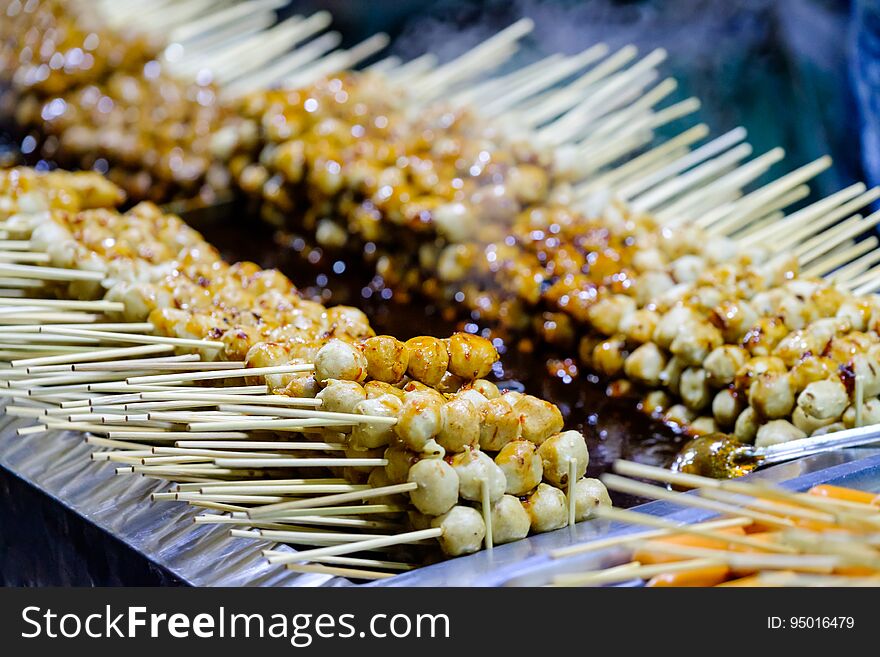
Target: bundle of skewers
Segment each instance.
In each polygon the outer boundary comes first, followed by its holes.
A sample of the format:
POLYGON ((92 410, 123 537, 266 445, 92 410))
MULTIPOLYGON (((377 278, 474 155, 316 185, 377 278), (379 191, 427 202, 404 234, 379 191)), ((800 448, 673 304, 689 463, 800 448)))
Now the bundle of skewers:
POLYGON ((616 473, 603 476, 607 487, 718 515, 693 525, 634 511, 606 508, 597 509, 599 517, 646 528, 556 550, 549 555, 561 562, 548 584, 558 586, 644 585, 654 587, 689 586, 876 586, 880 580, 880 557, 876 534, 880 519, 880 497, 877 493, 829 484, 816 485, 802 493, 760 481, 720 481, 619 460, 615 465, 616 473), (598 555, 604 550, 623 563, 600 569, 577 568, 576 563, 598 555), (665 484, 691 490, 690 494, 672 492, 665 484))
POLYGON ((87 432, 86 442, 100 449, 92 458, 118 463, 118 474, 136 474, 176 483, 174 490, 154 494, 153 499, 183 501, 224 515, 204 515, 196 521, 240 525, 232 534, 317 548, 315 552, 268 554, 271 560, 299 570, 364 578, 391 576, 378 560, 378 571, 311 564, 365 564, 361 557, 344 555, 430 541, 453 557, 590 518, 596 506, 611 503, 602 483, 584 477, 590 456, 581 433, 563 430, 563 417, 555 404, 515 391, 501 391, 487 378, 499 356, 489 340, 461 332, 443 340, 425 335, 402 342, 388 335, 375 335, 362 312, 346 307, 327 308, 301 298, 287 277, 249 263, 225 264, 195 230, 145 202, 122 214, 112 208, 118 195, 104 193, 86 210, 95 183, 113 187, 94 174, 36 174, 27 168, 4 171, 8 216, 1 226, 24 249, 8 253, 43 257, 40 265, 9 263, 3 273, 21 277, 5 279, 0 330, 9 367, 0 371, 7 414, 34 419, 35 425, 17 430, 20 436, 61 429, 87 432), (57 197, 65 197, 67 210, 52 209, 57 197))

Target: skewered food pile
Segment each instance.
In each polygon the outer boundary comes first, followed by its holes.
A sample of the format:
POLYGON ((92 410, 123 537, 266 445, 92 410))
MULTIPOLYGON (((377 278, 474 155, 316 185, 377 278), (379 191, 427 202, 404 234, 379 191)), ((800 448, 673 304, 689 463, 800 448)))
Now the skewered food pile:
MULTIPOLYGON (((596 505, 610 503, 601 482, 584 478, 589 458, 583 435, 563 429, 562 415, 555 405, 527 394, 500 390, 487 378, 499 356, 493 345, 482 337, 459 332, 444 340, 424 335, 402 342, 389 335, 375 335, 363 313, 351 307, 326 307, 302 298, 283 274, 248 263, 226 264, 196 231, 147 202, 122 214, 112 208, 120 193, 94 174, 36 174, 26 169, 5 170, 3 189, 27 188, 37 199, 29 211, 11 193, 5 206, 19 211, 2 221, 8 234, 48 257, 39 271, 20 264, 16 270, 46 284, 40 291, 102 310, 110 325, 54 323, 36 327, 36 333, 108 342, 142 343, 146 346, 11 358, 13 367, 4 372, 14 397, 54 403, 50 410, 14 407, 10 412, 44 419, 44 428, 81 428, 110 437, 94 444, 121 448, 121 462, 151 449, 170 438, 220 438, 232 430, 238 449, 183 450, 182 461, 161 451, 159 475, 178 482, 227 482, 259 486, 290 458, 293 469, 327 465, 343 483, 316 491, 341 490, 357 502, 384 494, 394 528, 403 528, 399 514, 409 510, 407 522, 426 538, 438 538, 445 553, 455 555, 480 550, 490 524, 490 544, 512 541, 590 517, 596 505), (258 391, 180 386, 190 381, 242 379, 258 391), (169 352, 177 348, 180 355, 106 362, 110 358, 169 352), (288 437, 280 440, 276 431, 303 433, 291 455, 288 437), (159 405, 139 405, 141 393, 162 393, 159 405), (155 333, 138 336, 135 330, 146 323, 155 333), (223 468, 223 460, 244 459, 237 467, 223 468), (63 400, 84 406, 64 412, 63 400), (326 458, 327 450, 345 453, 343 458, 326 458), (111 330, 128 325, 133 331, 118 334, 111 330), (142 416, 130 412, 144 409, 157 410, 142 416), (194 409, 176 414, 162 409, 194 409), (203 356, 190 365, 193 351, 203 356), (122 391, 112 399, 102 393, 122 391)), ((273 527, 283 522, 272 507, 289 512, 285 496, 246 496, 256 517, 271 516, 273 527)), ((22 306, 42 303, 38 297, 15 300, 22 306)), ((297 499, 304 508, 321 500, 297 499)), ((14 307, 3 318, 17 319, 14 307)))
POLYGON ((50 210, 66 210, 71 212, 96 208, 115 207, 125 199, 122 191, 99 174, 91 172, 58 172, 38 173, 29 168, 19 167, 0 170, 0 194, 3 200, 0 212, 4 221, 13 215, 22 214, 33 215, 50 210))

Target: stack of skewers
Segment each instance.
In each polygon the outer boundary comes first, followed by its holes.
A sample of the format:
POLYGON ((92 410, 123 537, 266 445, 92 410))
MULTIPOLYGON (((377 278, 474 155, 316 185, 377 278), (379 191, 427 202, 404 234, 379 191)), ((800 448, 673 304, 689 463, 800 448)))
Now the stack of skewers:
POLYGON ((630 561, 599 570, 581 569, 568 565, 559 568, 548 584, 558 586, 646 585, 652 587, 689 586, 877 586, 880 581, 880 554, 877 542, 877 529, 880 522, 880 497, 877 493, 828 484, 817 485, 802 493, 761 482, 723 481, 688 475, 620 460, 615 466, 616 473, 603 477, 610 488, 719 514, 716 518, 693 524, 684 524, 643 513, 607 508, 597 510, 600 517, 649 528, 553 551, 552 559, 569 559, 571 563, 609 549, 625 552, 630 561), (644 479, 694 490, 695 494, 676 493, 658 485, 645 483, 644 479))

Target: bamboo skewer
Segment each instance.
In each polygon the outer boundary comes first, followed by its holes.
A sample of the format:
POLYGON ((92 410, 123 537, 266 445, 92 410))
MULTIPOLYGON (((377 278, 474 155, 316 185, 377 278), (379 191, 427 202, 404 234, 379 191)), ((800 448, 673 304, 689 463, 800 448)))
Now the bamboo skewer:
MULTIPOLYGON (((12 361, 12 368, 25 368, 28 374, 35 373, 34 366, 54 365, 87 362, 129 356, 139 356, 151 354, 166 353, 172 351, 173 347, 165 345, 145 345, 136 347, 108 349, 97 350, 89 353, 66 354, 57 356, 41 357, 12 361)), ((136 361, 129 366, 137 370, 136 361)))
MULTIPOLYGON (((243 369, 216 363, 176 364, 164 370, 158 361, 141 377, 135 361, 88 365, 89 350, 20 357, 42 375, 64 370, 39 369, 72 363, 70 372, 90 373, 89 384, 80 388, 83 378, 44 375, 26 384, 27 396, 118 392, 107 405, 88 398, 59 402, 84 411, 80 413, 51 413, 46 409, 19 407, 18 412, 45 419, 45 428, 112 425, 118 422, 139 423, 116 432, 101 431, 109 442, 117 435, 145 436, 144 440, 175 440, 175 447, 154 447, 146 451, 128 447, 125 453, 106 452, 99 459, 141 459, 141 469, 130 469, 141 474, 181 473, 183 479, 205 473, 226 477, 238 469, 288 467, 314 467, 275 453, 260 454, 257 450, 317 449, 316 445, 338 447, 333 443, 252 441, 254 431, 293 432, 373 421, 373 417, 285 407, 316 405, 320 402, 235 399, 232 393, 199 393, 197 388, 168 386, 168 392, 148 389, 159 384, 181 384, 204 380, 311 371, 312 367, 281 372, 268 368, 243 369), (113 378, 112 371, 126 372, 125 384, 113 378), (190 431, 177 431, 184 423, 190 431), (54 385, 51 392, 39 388, 54 385), (199 409, 187 414, 181 409, 199 409)), ((527 100, 547 115, 535 124, 549 140, 573 136, 583 140, 577 152, 588 153, 594 148, 600 169, 631 148, 647 143, 641 133, 694 109, 695 100, 654 112, 653 105, 676 86, 665 80, 649 91, 645 91, 657 76, 653 69, 666 55, 658 50, 619 74, 629 55, 618 57, 621 66, 608 66, 608 60, 583 74, 578 72, 606 53, 600 48, 567 58, 550 59, 531 69, 482 85, 473 97, 483 99, 485 113, 516 118, 522 113, 511 106, 527 100), (609 102, 609 109, 596 107, 599 94, 625 97, 626 87, 638 88, 638 93, 618 106, 609 102), (559 91, 547 88, 576 72, 578 80, 559 91), (622 129, 625 139, 616 139, 622 129), (626 142, 625 149, 614 141, 626 142)), ((750 228, 741 218, 754 211, 756 220, 780 208, 766 209, 801 183, 794 179, 764 190, 763 195, 739 196, 740 189, 782 155, 776 150, 740 166, 736 164, 751 153, 751 147, 734 138, 704 147, 698 157, 679 153, 680 146, 687 150, 698 131, 649 159, 615 176, 631 194, 632 206, 656 210, 674 223, 690 222, 699 215, 713 228, 722 224, 750 228), (671 168, 663 158, 673 155, 671 168), (704 219, 715 211, 712 222, 704 219)), ((324 29, 321 19, 291 19, 268 31, 245 35, 240 42, 210 41, 214 30, 226 30, 240 14, 226 12, 223 19, 204 27, 195 19, 209 3, 197 0, 169 13, 194 19, 183 32, 191 44, 206 38, 213 46, 194 49, 204 58, 217 45, 216 69, 225 79, 238 79, 262 58, 268 60, 281 54, 287 39, 299 34, 303 23, 324 29), (252 48, 258 51, 241 63, 237 59, 252 48)), ((448 93, 479 70, 492 68, 515 52, 518 40, 532 28, 529 21, 522 21, 453 62, 435 68, 430 62, 422 75, 417 66, 405 72, 426 99, 448 93)), ((802 228, 802 238, 794 241, 806 264, 819 269, 847 262, 845 254, 864 254, 848 245, 851 238, 873 225, 874 220, 855 217, 842 229, 802 228)), ((87 341, 76 345, 127 342, 210 349, 220 349, 223 343, 169 338, 103 329, 97 323, 94 330, 77 326, 38 328, 44 338, 51 335, 87 341)), ((294 80, 306 80, 373 51, 382 38, 349 51, 331 54, 292 74, 294 80)), ((173 17, 155 8, 145 14, 151 25, 174 25, 173 17)), ((491 515, 484 481, 483 513, 487 526, 487 548, 492 544, 491 515)), ((211 495, 200 490, 183 492, 192 502, 212 503, 211 495)), ((570 525, 574 514, 573 474, 570 468, 567 499, 570 525)), ((399 72, 407 66, 389 59, 378 68, 399 72)), ((6 392, 15 400, 17 373, 4 376, 11 386, 6 392)), ((282 497, 237 492, 232 487, 224 493, 252 498, 282 497)), ((863 286, 874 280, 872 272, 860 272, 856 280, 863 286)), ((29 255, 25 247, 10 243, 9 254, 29 255)), ((347 459, 346 465, 362 461, 383 465, 384 459, 347 459)), ((337 463, 343 459, 307 459, 312 464, 337 463)), ((21 338, 9 331, 10 346, 21 338)), ((197 59, 181 63, 182 68, 193 66, 197 59)), ((395 419, 382 417, 380 421, 391 425, 395 419)), ((72 349, 69 343, 58 349, 72 349)))
MULTIPOLYGON (((232 368, 223 370, 203 372, 191 372, 175 374, 152 375, 126 378, 126 383, 151 385, 234 378, 264 376, 272 374, 289 374, 312 371, 315 367, 310 364, 296 364, 268 367, 240 368, 232 368)), ((214 343, 223 347, 222 343, 214 343)))
POLYGON ((41 328, 40 332, 47 334, 91 338, 104 341, 170 345, 182 347, 189 347, 211 349, 221 349, 225 346, 222 342, 209 340, 179 338, 163 336, 141 334, 137 335, 121 332, 81 329, 71 329, 46 326, 41 328))

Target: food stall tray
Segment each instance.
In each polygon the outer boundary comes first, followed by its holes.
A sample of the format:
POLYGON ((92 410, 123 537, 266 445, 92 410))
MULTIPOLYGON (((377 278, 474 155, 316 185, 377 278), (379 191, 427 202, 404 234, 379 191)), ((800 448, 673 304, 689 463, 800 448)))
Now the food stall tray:
MULTIPOLYGON (((496 547, 491 552, 486 551, 433 565, 370 585, 377 586, 530 586, 545 584, 554 574, 576 570, 593 570, 621 564, 627 556, 625 549, 594 551, 580 557, 553 559, 548 556, 553 550, 602 538, 633 532, 644 531, 643 527, 604 520, 592 520, 549 533, 532 536, 525 540, 496 547)), ((821 483, 831 483, 880 492, 880 448, 857 448, 822 454, 775 466, 752 474, 749 478, 778 483, 793 490, 804 490, 821 483)), ((711 516, 710 512, 686 508, 667 502, 651 502, 632 508, 637 511, 683 522, 699 522, 711 516)))

